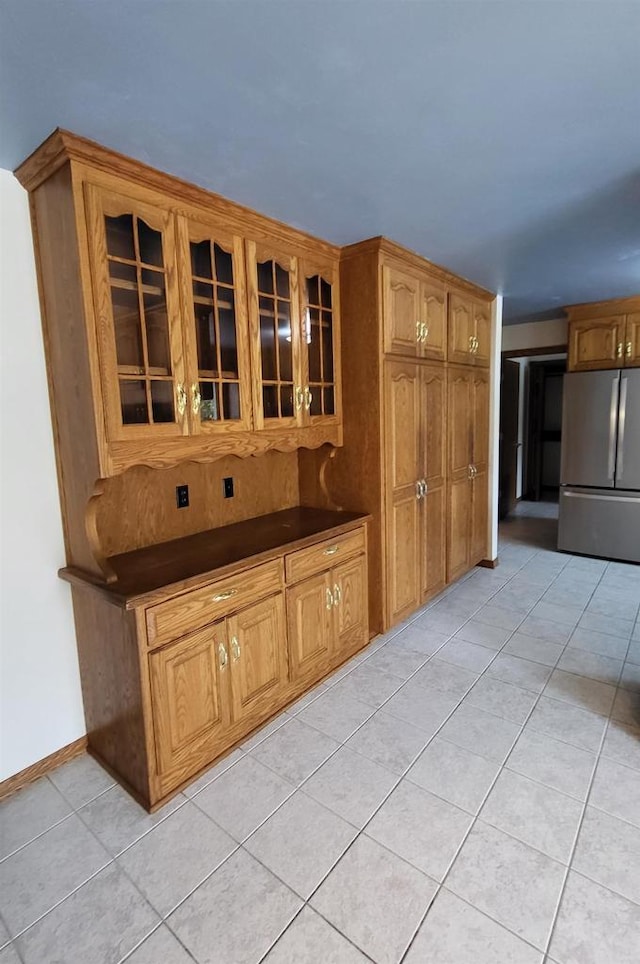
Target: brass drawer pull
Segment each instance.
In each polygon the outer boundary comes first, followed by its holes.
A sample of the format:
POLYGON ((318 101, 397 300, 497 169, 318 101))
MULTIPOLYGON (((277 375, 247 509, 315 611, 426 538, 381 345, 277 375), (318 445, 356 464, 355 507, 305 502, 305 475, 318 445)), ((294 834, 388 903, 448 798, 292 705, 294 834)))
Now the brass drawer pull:
POLYGON ((328 548, 323 551, 323 554, 328 556, 336 554, 339 550, 339 545, 335 545, 328 548))
POLYGON ((616 353, 618 358, 621 358, 623 355, 623 343, 619 342, 617 346, 617 351, 616 353))
POLYGON ((305 409, 310 412, 313 396, 313 395, 308 385, 304 390, 305 409))
POLYGON ((201 394, 197 383, 193 383, 191 387, 192 399, 192 411, 194 415, 198 415, 200 411, 201 405, 201 394))
POLYGON ((326 609, 329 610, 333 607, 334 603, 334 599, 331 590, 327 588, 326 591, 326 609))
POLYGON ((631 357, 632 353, 632 342, 628 341, 626 345, 626 355, 627 357, 631 357))
POLYGON ((335 584, 333 593, 334 599, 334 604, 336 607, 340 605, 341 599, 341 590, 339 585, 335 584))
POLYGON ((224 591, 220 593, 215 594, 212 598, 212 602, 219 602, 224 601, 234 596, 238 593, 238 589, 229 589, 231 590, 224 591))

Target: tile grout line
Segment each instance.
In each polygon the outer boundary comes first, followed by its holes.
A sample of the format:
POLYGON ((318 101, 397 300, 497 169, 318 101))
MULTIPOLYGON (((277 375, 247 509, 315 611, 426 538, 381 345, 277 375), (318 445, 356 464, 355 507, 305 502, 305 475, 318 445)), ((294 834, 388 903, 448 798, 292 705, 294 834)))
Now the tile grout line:
MULTIPOLYGON (((485 804, 499 777, 504 770, 510 755, 521 736, 543 694, 547 684, 545 686, 538 694, 530 710, 521 726, 519 731, 513 743, 509 752, 500 766, 500 768, 482 800, 477 812, 461 842, 454 854, 442 879, 439 883, 438 888, 430 904, 418 925, 408 946, 401 959, 401 964, 405 959, 419 931, 427 917, 430 909, 443 887, 445 887, 447 878, 455 863, 463 847, 470 835, 477 822, 481 817, 480 815, 485 804)), ((553 929, 559 905, 558 903, 551 921, 551 929, 553 929)), ((516 933, 499 921, 495 922, 505 929, 512 934, 516 933)), ((519 625, 521 625, 530 613, 537 603, 534 603, 519 625)), ((565 644, 562 651, 558 657, 556 664, 561 658, 568 644, 565 644)), ((601 575, 589 598, 590 600, 602 577, 601 575)), ((597 766, 598 758, 597 755, 594 764, 593 772, 594 774, 597 766)), ((542 853, 529 844, 524 844, 539 853, 542 853)), ((551 585, 556 581, 560 573, 558 573, 552 582, 551 585)), ((520 844, 525 842, 514 837, 513 839, 519 840, 520 844)), ((506 645, 511 637, 510 636, 504 645, 506 645)), ((475 908, 475 905, 471 904, 477 911, 480 908, 475 908)), ((543 957, 546 951, 542 950, 543 957)), ((540 947, 535 949, 540 952, 540 947)), ((586 603, 583 611, 586 609, 586 603)), ((514 935, 521 938, 520 935, 514 935)), ((485 914, 485 916, 491 916, 486 914, 485 914)), ((518 630, 516 629, 514 633, 518 630)))
MULTIPOLYGON (((569 876, 572 869, 579 838, 586 813, 591 793, 598 769, 602 751, 608 730, 615 701, 615 696, 609 710, 596 753, 596 758, 587 789, 584 802, 582 806, 563 878, 556 902, 555 908, 543 953, 545 959, 549 956, 550 950, 557 924, 569 876)), ((609 569, 611 563, 607 563, 589 599, 590 602, 609 569)))

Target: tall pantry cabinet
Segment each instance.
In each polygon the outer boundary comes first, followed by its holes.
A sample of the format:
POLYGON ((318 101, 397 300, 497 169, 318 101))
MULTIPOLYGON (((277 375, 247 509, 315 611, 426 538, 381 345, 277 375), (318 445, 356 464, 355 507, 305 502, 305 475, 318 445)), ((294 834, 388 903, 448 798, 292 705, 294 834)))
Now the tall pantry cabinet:
POLYGON ((488 521, 489 367, 491 352, 491 294, 381 237, 343 248, 340 271, 341 282, 344 429, 344 448, 334 453, 326 477, 327 490, 334 503, 346 507, 357 505, 372 515, 369 548, 369 612, 371 630, 384 631, 405 618, 450 582, 487 557, 488 521))

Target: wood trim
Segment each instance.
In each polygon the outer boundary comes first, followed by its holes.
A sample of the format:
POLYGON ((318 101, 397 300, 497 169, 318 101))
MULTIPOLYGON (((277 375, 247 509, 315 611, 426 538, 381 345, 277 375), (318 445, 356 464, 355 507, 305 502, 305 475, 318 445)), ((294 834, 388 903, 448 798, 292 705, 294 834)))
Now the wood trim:
POLYGON ((430 261, 421 255, 381 235, 343 247, 340 251, 340 260, 343 261, 366 254, 376 253, 399 260, 405 271, 408 266, 422 272, 428 272, 431 277, 437 278, 454 287, 466 291, 483 300, 491 301, 495 298, 495 294, 471 281, 455 274, 447 268, 430 261))
POLYGON ((4 799, 20 789, 35 781, 63 764, 72 760, 86 752, 88 741, 85 735, 8 778, 0 782, 0 800, 4 799))
POLYGON ((66 130, 57 128, 13 173, 28 191, 32 192, 68 160, 74 161, 127 179, 144 187, 160 191, 176 203, 187 203, 206 208, 213 215, 242 223, 248 235, 257 228, 272 239, 282 239, 295 244, 317 256, 320 251, 331 260, 339 256, 338 247, 246 207, 226 199, 219 195, 156 169, 66 130))
POLYGON ((562 344, 545 347, 526 349, 503 350, 501 354, 503 360, 512 358, 564 353, 568 353, 568 344, 562 344))
POLYGON ((495 557, 495 559, 484 559, 480 560, 477 564, 478 567, 490 569, 496 569, 499 564, 499 557, 495 557))
POLYGON ((563 310, 571 320, 584 320, 592 318, 598 318, 640 310, 640 293, 629 297, 565 306, 563 310))

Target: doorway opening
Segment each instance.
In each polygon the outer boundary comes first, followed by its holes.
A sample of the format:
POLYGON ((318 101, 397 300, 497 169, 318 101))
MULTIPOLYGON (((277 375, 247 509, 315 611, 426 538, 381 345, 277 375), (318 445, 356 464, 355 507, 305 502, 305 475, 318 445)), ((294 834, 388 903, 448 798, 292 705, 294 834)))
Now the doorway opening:
POLYGON ((566 350, 545 349, 504 352, 502 357, 499 465, 499 519, 503 520, 526 509, 522 503, 550 503, 550 514, 556 515, 559 495, 563 376, 566 371, 566 350))

